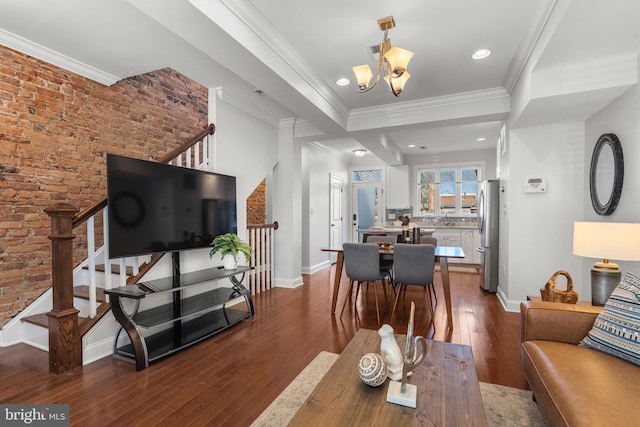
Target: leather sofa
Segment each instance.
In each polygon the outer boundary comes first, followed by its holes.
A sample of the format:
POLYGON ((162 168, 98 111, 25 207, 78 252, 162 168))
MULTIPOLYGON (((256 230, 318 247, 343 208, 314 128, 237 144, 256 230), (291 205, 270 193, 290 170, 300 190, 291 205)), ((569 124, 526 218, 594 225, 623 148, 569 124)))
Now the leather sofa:
POLYGON ((602 307, 535 301, 521 302, 521 364, 540 411, 549 426, 640 426, 640 415, 637 411, 640 392, 640 367, 616 357, 578 345, 590 330, 602 307))

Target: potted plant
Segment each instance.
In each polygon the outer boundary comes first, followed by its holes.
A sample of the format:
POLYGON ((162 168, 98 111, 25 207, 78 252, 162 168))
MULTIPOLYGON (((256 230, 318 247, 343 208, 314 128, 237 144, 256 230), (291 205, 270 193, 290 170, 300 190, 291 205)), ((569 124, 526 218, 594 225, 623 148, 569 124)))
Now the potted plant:
POLYGON ((233 233, 226 233, 215 237, 211 243, 212 248, 210 252, 210 258, 219 251, 222 258, 225 269, 235 269, 237 266, 239 253, 243 253, 246 261, 248 263, 252 254, 253 250, 247 243, 241 241, 237 235, 233 233))

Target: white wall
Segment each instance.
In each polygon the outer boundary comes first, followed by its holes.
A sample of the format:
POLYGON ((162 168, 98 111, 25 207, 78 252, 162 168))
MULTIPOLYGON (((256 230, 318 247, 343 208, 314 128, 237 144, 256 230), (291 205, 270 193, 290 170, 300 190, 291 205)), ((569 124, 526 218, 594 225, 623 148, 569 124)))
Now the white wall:
MULTIPOLYGON (((236 177, 238 235, 242 240, 246 240, 246 200, 260 182, 265 178, 269 181, 272 176, 272 171, 277 159, 278 128, 230 104, 219 99, 218 89, 209 89, 209 122, 215 124, 216 130, 213 136, 212 151, 213 166, 211 171, 236 177)), ((181 251, 180 260, 182 273, 209 267, 213 264, 222 265, 219 255, 210 260, 208 248, 190 251, 181 251)), ((169 256, 165 261, 156 267, 146 278, 150 279, 171 275, 171 265, 169 256)))
POLYGON ((343 219, 343 239, 347 241, 348 225, 348 208, 349 178, 348 164, 343 161, 335 154, 314 145, 303 146, 303 207, 302 211, 303 223, 303 247, 302 272, 309 274, 329 265, 329 254, 320 250, 320 248, 329 246, 330 202, 330 174, 341 177, 343 181, 343 195, 342 199, 343 219))
MULTIPOLYGON (((640 164, 640 90, 636 85, 597 113, 586 122, 586 144, 584 192, 586 196, 584 202, 584 220, 598 222, 625 222, 640 223, 640 169, 636 166, 640 164), (622 145, 624 160, 624 177, 622 193, 618 206, 610 216, 598 216, 594 211, 590 202, 588 176, 593 149, 598 138, 605 133, 613 133, 617 135, 622 145)), ((627 262, 616 260, 610 260, 619 264, 623 274, 628 271, 640 275, 640 262, 627 262)), ((589 280, 589 271, 594 262, 599 260, 584 258, 583 263, 583 269, 585 273, 585 278, 589 280)))
POLYGON ((567 270, 574 279, 575 290, 582 296, 590 296, 589 282, 585 282, 581 259, 572 254, 573 222, 582 220, 584 203, 585 159, 584 126, 583 122, 576 122, 518 129, 509 131, 507 165, 501 165, 501 169, 508 172, 501 176, 504 192, 502 202, 503 217, 508 221, 507 239, 501 239, 499 294, 507 309, 517 311, 520 301, 525 300, 527 295, 539 295, 539 291, 555 271, 567 270), (523 180, 535 177, 546 177, 548 187, 546 193, 528 194, 523 191, 523 180))
POLYGON ((234 106, 217 98, 215 91, 210 91, 210 99, 215 100, 215 116, 210 118, 216 126, 215 139, 215 150, 213 154, 215 172, 236 176, 237 196, 238 233, 242 239, 246 239, 246 200, 263 179, 271 177, 273 168, 277 161, 278 132, 277 128, 234 106))

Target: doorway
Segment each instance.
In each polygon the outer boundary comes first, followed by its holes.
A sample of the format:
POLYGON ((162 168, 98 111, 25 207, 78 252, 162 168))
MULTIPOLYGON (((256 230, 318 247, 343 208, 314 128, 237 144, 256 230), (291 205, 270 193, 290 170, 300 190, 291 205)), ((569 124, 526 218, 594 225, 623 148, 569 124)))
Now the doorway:
POLYGON ((382 200, 383 190, 382 183, 377 183, 370 182, 366 183, 354 183, 352 194, 352 218, 351 241, 356 242, 362 241, 362 236, 365 230, 374 227, 378 227, 382 225, 383 213, 383 205, 382 200))
MULTIPOLYGON (((329 241, 330 247, 336 247, 342 245, 343 241, 343 230, 342 226, 343 218, 343 205, 342 201, 343 187, 343 181, 341 177, 331 174, 330 175, 330 218, 329 241)), ((335 263, 337 259, 337 253, 331 251, 330 256, 330 262, 335 263)))

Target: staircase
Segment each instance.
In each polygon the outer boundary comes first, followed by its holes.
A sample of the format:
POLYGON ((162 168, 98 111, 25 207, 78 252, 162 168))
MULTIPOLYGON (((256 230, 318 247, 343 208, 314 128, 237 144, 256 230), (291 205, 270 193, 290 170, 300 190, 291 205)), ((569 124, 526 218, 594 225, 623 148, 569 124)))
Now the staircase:
MULTIPOLYGON (((82 339, 103 320, 110 309, 104 290, 137 283, 164 255, 137 257, 109 261, 108 228, 108 207, 106 198, 79 213, 77 208, 67 204, 56 205, 45 210, 52 219, 52 232, 50 236, 52 243, 52 287, 7 324, 2 330, 4 345, 22 342, 49 352, 50 372, 59 374, 83 365, 83 350, 86 346, 82 339), (74 240, 78 234, 86 250, 86 258, 74 268, 74 240), (96 249, 96 241, 103 243, 96 249)), ((159 160, 159 162, 191 168, 208 170, 210 166, 208 136, 215 132, 215 126, 211 124, 201 132, 159 160)), ((111 320, 112 325, 106 324, 107 335, 115 326, 115 321, 111 320)))

